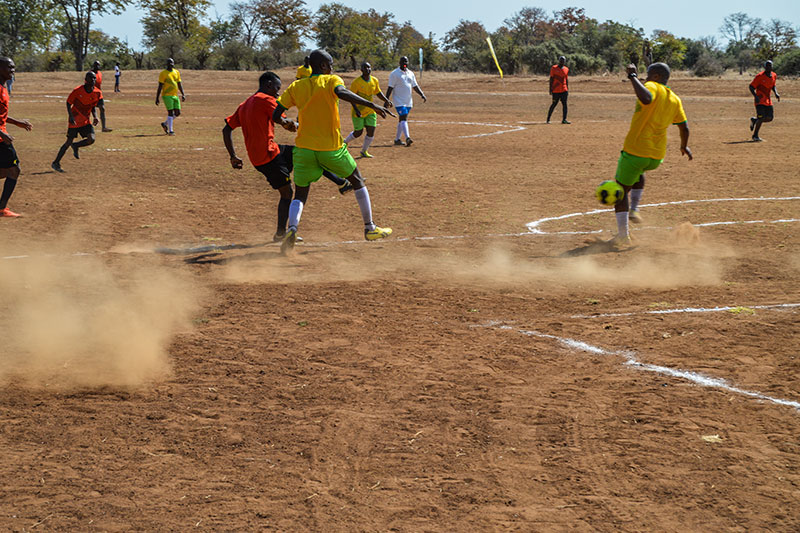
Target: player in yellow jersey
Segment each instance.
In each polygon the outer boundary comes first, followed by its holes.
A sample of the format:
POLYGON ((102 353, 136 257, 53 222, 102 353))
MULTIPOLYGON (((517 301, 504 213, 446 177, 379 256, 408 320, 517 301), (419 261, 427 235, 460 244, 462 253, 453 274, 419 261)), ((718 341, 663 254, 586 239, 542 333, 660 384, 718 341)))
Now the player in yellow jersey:
POLYGON ((360 97, 347 89, 340 77, 332 74, 332 57, 323 50, 315 50, 310 54, 311 77, 294 81, 279 98, 277 107, 273 113, 273 122, 282 126, 291 121, 283 114, 288 108, 297 107, 299 112, 299 125, 293 153, 295 193, 289 212, 289 227, 281 247, 284 253, 293 249, 301 214, 308 197, 310 185, 321 177, 324 169, 344 177, 352 184, 364 224, 364 233, 366 240, 377 240, 390 236, 391 228, 381 228, 375 225, 372 218, 372 208, 367 188, 354 160, 347 150, 341 135, 338 103, 339 99, 358 105, 369 107, 383 117, 392 113, 386 109, 360 97))
POLYGON ((306 56, 304 59, 304 64, 297 68, 296 77, 297 80, 305 78, 310 77, 312 72, 310 65, 310 57, 306 56))
POLYGON ((159 106, 159 96, 163 98, 165 106, 167 110, 167 117, 166 121, 161 123, 164 132, 169 135, 174 135, 173 125, 174 119, 181 115, 181 102, 185 102, 185 95, 181 81, 180 72, 174 68, 175 62, 170 57, 167 61, 166 69, 161 72, 159 76, 158 86, 155 100, 155 104, 159 106), (179 100, 178 95, 179 90, 181 95, 179 100))
POLYGON ((615 205, 618 233, 609 243, 615 248, 623 247, 630 244, 629 221, 640 223, 642 219, 637 210, 641 198, 645 182, 644 172, 657 169, 666 155, 667 129, 671 123, 678 126, 681 140, 680 151, 692 161, 692 153, 688 146, 689 130, 685 113, 680 99, 667 85, 670 75, 670 69, 666 63, 652 63, 647 70, 647 78, 643 84, 638 77, 636 66, 631 63, 627 68, 627 73, 638 100, 617 166, 616 181, 621 184, 625 192, 623 198, 615 205), (628 196, 629 190, 631 198, 629 205, 628 196))
MULTIPOLYGON (((367 131, 360 153, 361 157, 368 158, 374 157, 367 150, 373 140, 377 123, 377 114, 370 108, 356 105, 352 105, 352 112, 351 116, 354 129, 344 141, 348 145, 356 138, 360 137, 365 127, 367 131)), ((361 64, 362 75, 358 77, 351 83, 350 91, 371 102, 374 95, 382 99, 386 108, 392 107, 392 103, 382 92, 377 78, 371 76, 372 67, 368 61, 361 64)))

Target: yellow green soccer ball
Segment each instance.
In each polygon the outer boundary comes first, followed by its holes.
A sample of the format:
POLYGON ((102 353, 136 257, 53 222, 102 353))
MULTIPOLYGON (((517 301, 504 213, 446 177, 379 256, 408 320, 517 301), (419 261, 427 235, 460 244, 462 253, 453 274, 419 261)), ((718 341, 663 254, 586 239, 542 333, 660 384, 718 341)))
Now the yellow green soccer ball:
POLYGON ((611 180, 605 180, 597 188, 595 192, 596 197, 601 204, 608 206, 614 205, 622 199, 624 195, 624 189, 618 182, 611 180))

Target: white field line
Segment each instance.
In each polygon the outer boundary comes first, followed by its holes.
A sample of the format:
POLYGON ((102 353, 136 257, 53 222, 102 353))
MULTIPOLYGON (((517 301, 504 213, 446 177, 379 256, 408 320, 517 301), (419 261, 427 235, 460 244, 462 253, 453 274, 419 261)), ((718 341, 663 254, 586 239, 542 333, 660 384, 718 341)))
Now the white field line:
POLYGON ((441 124, 460 125, 469 125, 489 127, 506 128, 502 130, 486 133, 460 136, 456 138, 475 138, 514 132, 526 130, 527 128, 518 125, 494 123, 469 122, 449 121, 438 121, 416 120, 412 120, 413 123, 441 124))
POLYGON ((800 303, 788 303, 784 304, 759 305, 739 306, 721 306, 709 308, 696 308, 692 307, 677 309, 669 309, 622 313, 607 313, 591 315, 574 315, 570 318, 598 318, 619 317, 649 315, 657 315, 687 313, 707 313, 733 311, 743 309, 760 309, 764 310, 775 309, 790 309, 800 307, 800 303))
POLYGON ((796 401, 773 397, 756 391, 747 390, 728 383, 726 380, 707 376, 697 372, 644 363, 638 360, 635 352, 607 350, 582 341, 546 334, 531 330, 516 329, 496 321, 474 327, 484 327, 517 332, 525 336, 543 338, 557 341, 561 345, 571 350, 606 356, 611 355, 620 356, 625 359, 624 365, 638 370, 656 373, 685 380, 703 387, 719 389, 773 403, 779 405, 791 407, 800 412, 800 402, 796 401))

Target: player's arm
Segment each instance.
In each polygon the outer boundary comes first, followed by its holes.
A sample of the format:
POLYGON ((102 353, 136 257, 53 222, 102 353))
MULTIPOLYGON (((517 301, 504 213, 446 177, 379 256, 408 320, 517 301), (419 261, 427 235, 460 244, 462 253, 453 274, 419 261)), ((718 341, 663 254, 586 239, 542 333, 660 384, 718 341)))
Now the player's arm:
POLYGON ((15 119, 11 117, 7 117, 7 122, 11 124, 15 125, 28 131, 32 131, 32 125, 27 119, 19 120, 15 119))
POLYGON ((179 80, 177 83, 177 85, 181 93, 181 100, 185 102, 185 94, 183 89, 182 84, 179 80))
POLYGON ((75 120, 73 115, 72 112, 72 106, 69 100, 66 104, 66 106, 68 114, 68 120, 70 124, 75 124, 75 120))
POLYGON ((236 155, 233 143, 232 134, 233 128, 226 122, 222 132, 224 144, 229 154, 231 166, 235 169, 243 169, 243 160, 236 155))
POLYGON ((677 123, 680 133, 681 143, 680 148, 682 155, 686 155, 690 161, 694 159, 691 151, 688 145, 689 133, 688 122, 683 122, 678 124, 677 123))
POLYGON ((276 108, 273 113, 272 118, 274 123, 281 126, 285 129, 291 132, 297 132, 298 125, 295 121, 290 119, 283 114, 288 109, 282 106, 279 102, 276 108))
POLYGON ((772 91, 774 93, 777 100, 780 101, 780 96, 777 91, 775 86, 773 86, 772 91))
POLYGON ((551 75, 549 79, 549 94, 552 95, 552 89, 553 85, 554 77, 551 75))
POLYGON ((427 101, 427 98, 419 87, 420 86, 415 85, 413 88, 413 90, 419 94, 422 98, 424 103, 425 102, 427 101))
MULTIPOLYGON (((92 106, 91 112, 93 119, 93 125, 97 125, 99 122, 97 115, 97 106, 93 107, 92 106)), ((103 101, 102 99, 98 101, 98 106, 103 106, 103 101)))
POLYGON ((389 98, 388 94, 384 95, 382 91, 378 91, 377 96, 382 99, 384 103, 384 107, 389 108, 393 106, 392 102, 389 99, 389 98))
POLYGON ((386 97, 388 99, 390 98, 393 91, 393 87, 391 86, 390 86, 387 88, 386 97))
POLYGON ((156 91, 155 104, 158 105, 159 105, 159 101, 163 86, 163 84, 164 83, 160 82, 158 84, 157 93, 156 91))
POLYGON ((750 86, 749 84, 749 89, 755 100, 755 104, 759 104, 760 98, 756 91, 756 88, 751 84, 750 86))
POLYGON ((652 101, 652 95, 650 92, 638 78, 637 69, 635 65, 631 63, 626 69, 628 77, 631 81, 633 87, 637 97, 643 105, 649 105, 652 101))
POLYGON ((334 88, 334 92, 337 97, 352 104, 365 106, 371 108, 383 118, 388 114, 394 117, 397 116, 384 107, 380 106, 361 97, 346 88, 342 85, 339 85, 334 88))
MULTIPOLYGON (((105 113, 104 100, 100 99, 97 106, 100 110, 100 116, 101 122, 105 128, 106 117, 105 119, 105 113)), ((95 117, 95 124, 97 123, 96 120, 96 114, 95 117)))

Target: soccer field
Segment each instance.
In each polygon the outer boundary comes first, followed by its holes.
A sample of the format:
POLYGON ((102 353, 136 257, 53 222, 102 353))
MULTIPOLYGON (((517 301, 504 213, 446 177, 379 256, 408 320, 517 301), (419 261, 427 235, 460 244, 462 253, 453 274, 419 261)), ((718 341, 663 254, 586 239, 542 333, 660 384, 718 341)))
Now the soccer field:
MULTIPOLYGON (((113 94, 113 73, 104 78, 108 127, 94 145, 62 159, 63 175, 49 169, 67 129, 65 96, 83 80, 80 73, 18 73, 9 115, 33 122, 32 133, 9 125, 23 171, 9 206, 24 217, 0 220, 0 445, 1 531, 800 531, 800 326, 800 105, 800 81, 779 79, 775 121, 762 127, 763 144, 749 142, 748 118, 754 114, 748 76, 708 80, 675 76, 669 84, 682 99, 689 121, 694 162, 680 156, 678 128, 670 128, 667 158, 648 178, 632 249, 612 253, 596 242, 615 233, 614 213, 595 202, 594 187, 613 176, 636 99, 628 81, 617 75, 571 79, 569 125, 543 123, 550 102, 544 77, 500 79, 481 75, 426 73, 420 82, 429 102, 416 98, 410 124, 413 147, 393 146, 396 119, 380 119, 369 159, 359 159, 378 225, 394 228, 391 239, 365 243, 357 202, 324 179, 312 186, 294 256, 283 257, 272 239, 278 195, 249 164, 239 129, 233 135, 244 170, 231 170, 221 133, 225 118, 256 89, 258 72, 182 72, 187 98, 172 138, 163 134, 164 106, 154 106, 158 72, 127 72, 122 77, 122 94, 113 94)), ((341 105, 343 136, 351 130, 349 105, 341 105)), ((277 141, 292 144, 293 135, 278 128, 277 141)), ((287 87, 294 70, 279 71, 287 87)), ((389 73, 378 73, 383 90, 389 73)))

